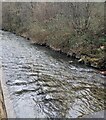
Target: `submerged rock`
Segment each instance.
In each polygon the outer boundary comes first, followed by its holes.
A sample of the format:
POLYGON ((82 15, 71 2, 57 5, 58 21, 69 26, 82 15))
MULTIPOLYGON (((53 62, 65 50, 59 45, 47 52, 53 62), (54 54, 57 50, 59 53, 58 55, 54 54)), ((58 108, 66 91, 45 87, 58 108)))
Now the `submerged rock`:
POLYGON ((104 75, 105 77, 106 75, 106 71, 100 71, 100 74, 104 75))

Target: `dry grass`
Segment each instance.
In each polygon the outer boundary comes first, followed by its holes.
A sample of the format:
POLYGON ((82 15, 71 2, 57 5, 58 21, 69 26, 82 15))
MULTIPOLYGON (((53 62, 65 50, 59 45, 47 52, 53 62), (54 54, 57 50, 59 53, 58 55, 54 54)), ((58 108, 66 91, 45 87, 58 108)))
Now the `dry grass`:
POLYGON ((1 86, 0 84, 0 120, 3 118, 6 118, 6 112, 4 103, 2 91, 1 86))

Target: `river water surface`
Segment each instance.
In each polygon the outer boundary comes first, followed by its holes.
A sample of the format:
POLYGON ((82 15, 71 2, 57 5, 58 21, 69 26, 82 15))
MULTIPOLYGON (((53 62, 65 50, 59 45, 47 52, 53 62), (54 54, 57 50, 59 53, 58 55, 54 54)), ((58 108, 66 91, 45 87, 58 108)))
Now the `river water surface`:
POLYGON ((97 73, 96 70, 80 65, 75 62, 71 64, 67 61, 71 60, 65 56, 50 50, 44 47, 33 45, 27 40, 23 38, 7 32, 0 31, 0 37, 2 38, 0 41, 0 47, 2 47, 2 65, 6 83, 12 102, 15 113, 17 118, 73 118, 82 117, 82 116, 90 113, 99 111, 104 109, 104 77, 97 73))

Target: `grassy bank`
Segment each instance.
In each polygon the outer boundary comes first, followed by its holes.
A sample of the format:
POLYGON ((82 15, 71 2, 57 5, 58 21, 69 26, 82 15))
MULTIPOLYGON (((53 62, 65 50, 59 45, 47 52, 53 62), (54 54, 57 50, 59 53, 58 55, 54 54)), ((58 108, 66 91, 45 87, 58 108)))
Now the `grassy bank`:
POLYGON ((6 2, 2 4, 3 16, 2 29, 10 31, 31 40, 31 43, 36 43, 42 45, 48 46, 54 50, 66 53, 68 56, 72 56, 75 58, 77 58, 80 63, 84 63, 87 65, 95 67, 101 69, 106 69, 106 60, 105 56, 106 48, 105 49, 106 42, 106 38, 104 24, 105 24, 104 15, 104 3, 35 3, 20 3, 16 2, 8 3, 10 2, 6 2))

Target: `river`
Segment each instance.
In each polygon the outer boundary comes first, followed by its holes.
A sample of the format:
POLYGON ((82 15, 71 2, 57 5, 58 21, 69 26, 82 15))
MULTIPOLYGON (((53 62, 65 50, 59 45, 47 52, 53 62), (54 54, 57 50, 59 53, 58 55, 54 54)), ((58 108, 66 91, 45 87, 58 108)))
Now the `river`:
POLYGON ((2 57, 1 55, 3 72, 8 90, 8 92, 10 95, 13 107, 17 118, 76 118, 81 117, 84 115, 99 111, 104 109, 104 78, 102 75, 98 74, 96 70, 77 63, 70 58, 66 58, 66 56, 58 53, 49 49, 45 47, 30 44, 30 41, 18 36, 8 32, 0 31, 0 37, 2 38, 0 41, 0 46, 2 49, 2 57), (69 60, 74 61, 69 65, 69 60))

